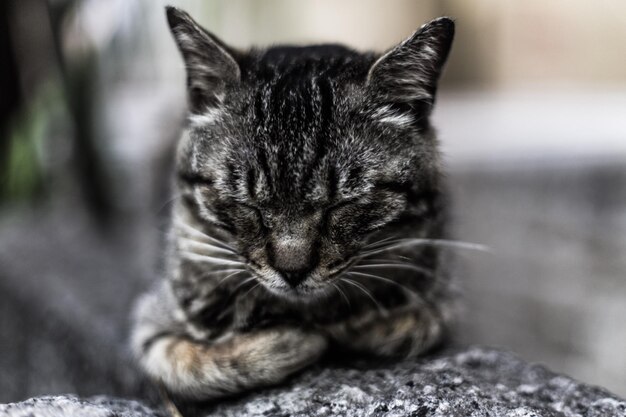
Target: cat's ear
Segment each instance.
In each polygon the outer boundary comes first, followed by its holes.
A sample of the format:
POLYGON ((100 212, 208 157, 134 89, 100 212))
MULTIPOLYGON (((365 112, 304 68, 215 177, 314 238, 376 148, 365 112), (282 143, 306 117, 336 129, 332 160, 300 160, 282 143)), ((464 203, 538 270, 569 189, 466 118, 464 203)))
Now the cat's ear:
POLYGON ((186 64, 188 96, 190 111, 195 114, 202 113, 209 109, 219 106, 223 99, 228 86, 238 83, 240 78, 240 69, 234 56, 234 52, 219 39, 201 27, 185 12, 177 8, 169 6, 166 9, 167 18, 171 31, 186 64))
POLYGON ((454 23, 450 18, 443 17, 434 20, 424 25, 406 40, 383 55, 373 64, 369 71, 367 79, 368 87, 379 101, 402 108, 418 109, 424 111, 429 112, 434 102, 437 84, 451 47, 454 35, 454 23))

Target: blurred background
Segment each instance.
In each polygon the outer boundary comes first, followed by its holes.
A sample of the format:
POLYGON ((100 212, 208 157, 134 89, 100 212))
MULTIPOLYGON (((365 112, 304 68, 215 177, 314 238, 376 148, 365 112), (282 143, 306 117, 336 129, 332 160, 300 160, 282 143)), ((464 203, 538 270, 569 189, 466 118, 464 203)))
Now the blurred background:
MULTIPOLYGON (((524 357, 626 396, 626 2, 571 0, 508 2, 493 0, 421 0, 211 1, 167 1, 188 11, 201 23, 234 47, 283 43, 342 42, 360 49, 384 50, 402 40, 428 19, 447 14, 457 20, 457 37, 441 87, 434 117, 445 154, 454 204, 456 238, 489 245, 491 254, 463 254, 456 272, 467 293, 460 338, 464 342, 502 346, 524 357)), ((3 0, 0 4, 0 330, 0 402, 14 401, 36 395, 57 393, 142 395, 144 385, 130 365, 125 345, 132 299, 159 277, 163 223, 172 198, 168 190, 172 148, 184 117, 184 67, 168 31, 161 0, 3 0)))

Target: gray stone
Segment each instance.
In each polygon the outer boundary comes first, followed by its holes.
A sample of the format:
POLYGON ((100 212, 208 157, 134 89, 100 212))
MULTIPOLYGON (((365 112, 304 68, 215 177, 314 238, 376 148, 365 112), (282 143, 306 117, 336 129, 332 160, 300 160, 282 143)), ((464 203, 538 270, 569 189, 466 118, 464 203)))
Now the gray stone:
POLYGON ((485 348, 472 347, 419 362, 407 361, 380 368, 362 370, 342 368, 329 368, 304 374, 288 388, 277 388, 257 394, 253 397, 215 406, 207 415, 214 416, 314 416, 442 416, 506 416, 510 417, 557 416, 580 416, 593 417, 626 416, 626 402, 601 389, 579 383, 565 376, 554 374, 542 366, 529 364, 511 354, 485 348))
MULTIPOLYGON (((349 416, 484 417, 491 416, 514 417, 626 417, 626 402, 603 389, 583 384, 565 376, 553 373, 542 366, 528 363, 509 353, 487 348, 471 347, 452 351, 419 361, 406 361, 380 367, 369 368, 322 366, 309 370, 283 386, 212 404, 179 407, 183 416, 349 416)), ((0 412, 10 416, 40 415, 45 416, 165 416, 165 411, 158 412, 131 401, 115 400, 98 397, 81 400, 71 397, 46 397, 1 407, 0 412)))
POLYGON ((162 417, 165 415, 149 408, 136 401, 123 400, 110 398, 103 396, 94 397, 83 399, 70 395, 61 395, 59 396, 47 396, 34 398, 18 403, 0 405, 0 415, 14 417, 162 417))

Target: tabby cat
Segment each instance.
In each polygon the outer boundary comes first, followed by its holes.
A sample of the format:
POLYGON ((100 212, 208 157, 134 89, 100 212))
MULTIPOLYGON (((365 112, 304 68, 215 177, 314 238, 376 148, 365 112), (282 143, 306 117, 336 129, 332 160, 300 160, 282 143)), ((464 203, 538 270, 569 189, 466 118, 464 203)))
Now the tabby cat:
POLYGON ((449 326, 454 298, 441 249, 454 242, 445 240, 446 207, 437 141, 429 120, 439 78, 453 40, 454 24, 449 18, 436 18, 386 54, 361 53, 340 45, 282 46, 244 51, 232 48, 198 25, 186 12, 168 6, 167 19, 186 66, 190 116, 177 150, 175 189, 181 196, 172 210, 166 279, 138 301, 131 342, 143 371, 176 394, 197 399, 212 398, 278 382, 318 360, 325 353, 339 352, 388 358, 419 355, 439 342, 449 326))

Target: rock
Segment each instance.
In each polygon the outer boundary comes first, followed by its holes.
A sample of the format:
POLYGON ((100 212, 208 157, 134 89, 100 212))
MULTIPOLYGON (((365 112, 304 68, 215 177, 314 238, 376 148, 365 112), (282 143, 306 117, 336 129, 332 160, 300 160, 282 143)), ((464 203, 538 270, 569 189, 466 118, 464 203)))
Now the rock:
MULTIPOLYGON (((233 399, 210 404, 179 406, 183 416, 338 416, 348 416, 483 417, 491 416, 514 417, 626 417, 626 402, 603 389, 583 384, 565 376, 556 374, 539 365, 529 364, 509 353, 487 348, 471 347, 451 351, 418 361, 405 361, 380 367, 362 369, 339 366, 322 366, 309 370, 284 385, 233 399)), ((71 397, 46 397, 0 407, 0 412, 10 416, 40 415, 45 416, 134 416, 149 417, 166 415, 165 411, 154 411, 135 402, 98 397, 81 400, 71 397)))
POLYGON ((528 417, 541 416, 580 416, 593 417, 626 416, 626 402, 601 389, 579 383, 567 377, 555 374, 541 366, 526 363, 512 354, 490 349, 473 347, 419 362, 408 361, 381 368, 360 370, 343 368, 329 368, 304 374, 288 388, 276 388, 257 394, 250 398, 216 405, 206 416, 235 416, 240 415, 261 416, 278 415, 301 416, 333 416, 337 415, 356 416, 486 416, 528 417))
POLYGON ((165 414, 157 412, 147 407, 136 401, 114 399, 103 396, 94 397, 83 399, 70 395, 62 395, 60 396, 46 396, 30 399, 23 402, 4 405, 0 405, 0 415, 14 417, 136 417, 164 417, 165 414))

